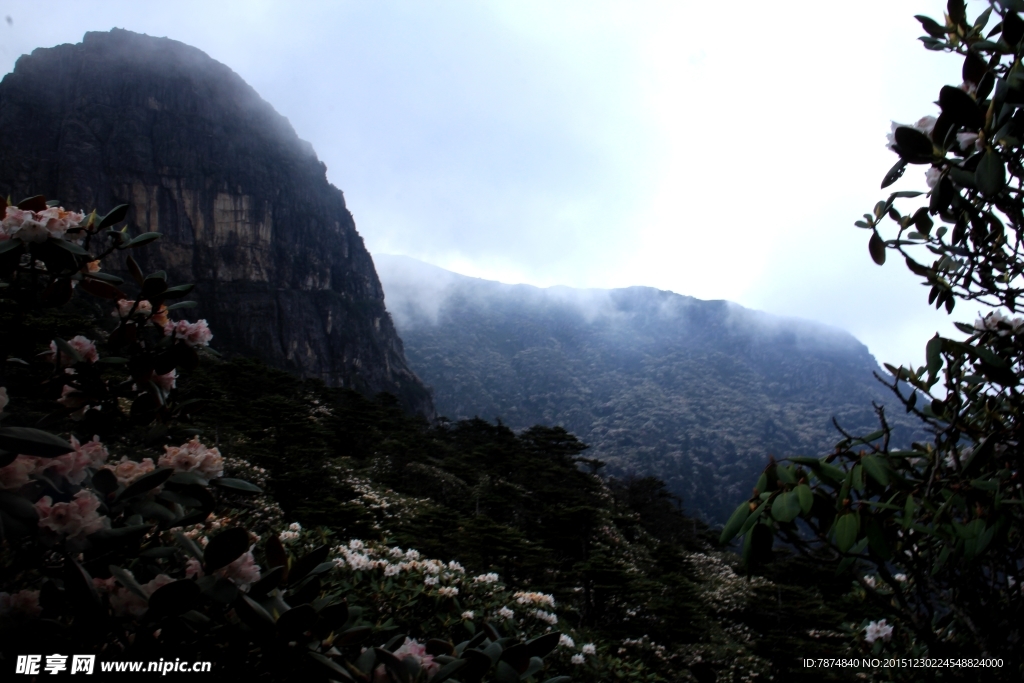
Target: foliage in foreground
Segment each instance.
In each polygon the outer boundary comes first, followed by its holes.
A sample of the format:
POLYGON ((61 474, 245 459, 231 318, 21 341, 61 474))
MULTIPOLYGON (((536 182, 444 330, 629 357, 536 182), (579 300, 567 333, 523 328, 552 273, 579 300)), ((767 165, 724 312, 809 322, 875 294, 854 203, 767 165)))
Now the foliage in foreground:
MULTIPOLYGON (((125 218, 127 205, 100 217, 73 213, 35 196, 14 206, 0 205, 0 303, 4 367, 0 393, 0 587, 0 659, 11 668, 19 654, 98 654, 102 660, 214 660, 220 679, 410 681, 542 680, 553 672, 544 658, 557 647, 561 633, 532 622, 509 630, 482 599, 478 633, 460 642, 418 630, 425 643, 402 634, 395 622, 372 624, 348 598, 351 593, 341 571, 384 568, 379 561, 322 543, 285 548, 300 530, 281 530, 280 508, 252 480, 224 475, 241 473, 259 481, 266 473, 243 459, 225 459, 218 448, 205 445, 188 423, 196 402, 178 395, 178 372, 195 370, 213 335, 204 322, 172 321, 171 313, 195 305, 180 299, 192 285, 169 285, 163 272, 144 275, 130 254, 125 263, 139 293, 130 301, 121 278, 102 272, 101 261, 158 239, 156 232, 133 237, 112 228, 125 218), (99 300, 111 322, 79 317, 90 335, 50 336, 49 327, 74 327, 65 314, 77 290, 99 300)), ((437 615, 450 612, 462 573, 457 565, 420 564, 408 555, 405 569, 425 573, 443 586, 411 593, 411 600, 429 603, 437 615)), ((543 603, 550 597, 525 594, 516 598, 543 603)))
MULTIPOLYGON (((929 301, 951 313, 958 301, 986 305, 993 310, 972 324, 956 323, 963 339, 936 336, 927 343, 927 364, 919 368, 886 366, 895 378, 891 388, 906 409, 925 424, 934 437, 902 451, 891 447, 887 417, 880 411, 881 430, 861 437, 846 435, 824 459, 794 457, 767 465, 750 500, 739 505, 722 535, 723 541, 742 534, 745 559, 753 564, 769 553, 776 535, 802 549, 832 557, 855 576, 861 593, 875 607, 873 619, 863 621, 857 639, 863 653, 883 657, 943 658, 959 664, 926 673, 937 678, 978 680, 978 660, 990 665, 983 674, 990 680, 1018 680, 1021 673, 1022 575, 1023 563, 1021 460, 1024 369, 1024 321, 1018 316, 1024 271, 1024 165, 1024 65, 1024 3, 1014 0, 995 2, 969 22, 963 0, 950 0, 944 23, 918 16, 928 35, 921 39, 928 49, 962 57, 962 85, 942 87, 938 97, 939 117, 927 116, 909 127, 894 124, 889 146, 900 158, 883 180, 882 188, 897 182, 908 165, 926 165, 927 206, 902 208, 924 193, 898 190, 856 224, 870 232, 869 251, 880 266, 894 250, 929 288, 929 301)), ((874 672, 879 680, 916 680, 921 670, 894 668, 874 672)))

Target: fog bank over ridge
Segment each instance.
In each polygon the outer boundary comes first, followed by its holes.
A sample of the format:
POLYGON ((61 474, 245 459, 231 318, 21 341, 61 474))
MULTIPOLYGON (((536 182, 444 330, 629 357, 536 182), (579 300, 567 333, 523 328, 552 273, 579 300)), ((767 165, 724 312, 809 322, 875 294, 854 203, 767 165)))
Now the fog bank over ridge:
POLYGON ((408 256, 376 253, 372 258, 384 288, 386 306, 399 329, 410 329, 425 325, 437 325, 439 314, 446 300, 453 295, 469 296, 479 305, 494 305, 509 295, 531 304, 563 308, 564 312, 578 315, 589 324, 601 319, 610 322, 632 320, 638 312, 624 310, 624 302, 643 297, 650 301, 644 312, 670 321, 690 306, 705 304, 721 308, 728 325, 769 336, 792 335, 801 347, 835 348, 857 353, 869 352, 867 347, 850 333, 837 327, 806 319, 780 316, 744 307, 734 302, 718 300, 710 301, 651 287, 639 286, 612 289, 578 288, 560 285, 545 287, 523 284, 511 284, 459 274, 408 256))

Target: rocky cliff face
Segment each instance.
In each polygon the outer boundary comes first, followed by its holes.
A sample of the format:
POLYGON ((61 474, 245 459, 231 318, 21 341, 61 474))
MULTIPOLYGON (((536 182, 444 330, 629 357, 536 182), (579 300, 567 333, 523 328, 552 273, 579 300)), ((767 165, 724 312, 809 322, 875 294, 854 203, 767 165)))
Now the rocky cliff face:
POLYGON ((198 317, 207 317, 215 333, 214 346, 223 352, 252 354, 289 371, 365 392, 389 391, 410 410, 433 415, 430 394, 406 365, 402 344, 386 311, 379 279, 340 190, 331 185, 310 144, 298 138, 289 123, 228 67, 182 43, 116 29, 108 33, 87 33, 82 43, 38 50, 19 59, 14 71, 0 82, 0 192, 15 199, 40 192, 70 208, 104 211, 120 203, 131 204, 130 231, 160 231, 165 237, 141 252, 143 270, 166 269, 173 281, 197 283, 198 317))

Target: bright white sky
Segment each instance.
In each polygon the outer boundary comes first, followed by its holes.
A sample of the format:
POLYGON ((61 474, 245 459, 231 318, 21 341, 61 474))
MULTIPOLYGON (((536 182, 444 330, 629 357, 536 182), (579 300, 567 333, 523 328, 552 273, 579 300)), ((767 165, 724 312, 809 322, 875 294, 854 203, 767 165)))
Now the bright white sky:
MULTIPOLYGON (((849 330, 868 345, 879 361, 922 363, 925 342, 937 330, 954 335, 948 317, 927 307, 927 292, 896 258, 880 269, 868 257, 866 233, 851 224, 887 193, 877 187, 896 157, 884 147, 890 119, 908 123, 938 111, 933 103, 942 85, 961 83, 959 59, 925 51, 916 38, 923 33, 913 14, 943 17, 941 0, 862 0, 856 3, 748 0, 729 3, 691 2, 507 0, 503 2, 273 2, 256 0, 184 2, 0 1, 0 12, 14 23, 0 23, 0 69, 9 72, 20 53, 82 39, 83 32, 118 27, 184 41, 231 67, 292 123, 328 166, 328 178, 343 191, 370 252, 404 254, 465 274, 508 282, 607 288, 644 284, 706 299, 727 299, 768 312, 820 321, 849 330)), ((895 189, 925 189, 922 167, 912 167, 895 189)), ((974 17, 987 3, 971 2, 967 14, 974 17)), ((964 308, 953 317, 972 321, 975 312, 964 308)))

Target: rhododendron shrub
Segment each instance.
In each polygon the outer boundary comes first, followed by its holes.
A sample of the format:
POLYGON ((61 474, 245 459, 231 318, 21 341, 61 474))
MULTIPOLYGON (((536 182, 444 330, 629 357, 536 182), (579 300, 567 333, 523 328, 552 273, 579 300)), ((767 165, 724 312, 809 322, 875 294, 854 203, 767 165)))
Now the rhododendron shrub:
MULTIPOLYGON (((0 377, 0 659, 12 663, 20 653, 98 654, 101 659, 153 660, 213 660, 218 680, 276 680, 445 681, 458 671, 460 681, 537 680, 560 635, 549 628, 529 639, 529 627, 499 635, 484 616, 472 641, 444 640, 446 626, 463 623, 458 597, 485 613, 494 612, 449 582, 430 591, 420 575, 414 594, 427 602, 414 637, 394 633, 406 626, 390 618, 368 620, 348 596, 359 597, 328 544, 312 542, 297 523, 284 529, 280 509, 239 472, 262 483, 267 473, 239 458, 227 458, 188 423, 190 402, 177 395, 177 378, 195 368, 214 336, 206 322, 171 319, 196 304, 180 300, 193 286, 170 286, 163 271, 145 275, 130 252, 160 237, 155 232, 130 237, 126 228, 114 229, 128 214, 124 205, 101 217, 68 211, 40 196, 11 205, 0 201, 0 309, 16 325, 3 330, 0 363, 16 369, 0 377), (54 337, 32 348, 30 323, 47 310, 62 310, 81 296, 106 310, 91 331, 54 337), (129 283, 103 269, 103 263, 124 256, 115 268, 130 275, 129 283), (42 420, 25 406, 46 405, 42 420)), ((388 579, 411 569, 436 577, 462 572, 454 562, 441 570, 412 558, 404 568, 392 563, 388 579)), ((387 604, 371 592, 371 615, 411 616, 414 610, 387 604)))
MULTIPOLYGON (((868 251, 879 266, 894 252, 928 288, 928 302, 951 313, 960 301, 982 309, 980 317, 957 322, 958 339, 935 335, 926 345, 926 364, 916 367, 886 365, 897 405, 920 418, 934 437, 928 442, 893 444, 884 411, 879 407, 880 430, 863 436, 845 434, 825 458, 794 457, 767 465, 750 498, 739 506, 722 533, 722 542, 741 534, 745 558, 751 563, 768 558, 776 535, 808 552, 825 551, 856 579, 855 593, 870 604, 877 617, 849 626, 850 635, 865 654, 999 660, 1003 663, 984 672, 946 671, 944 677, 1019 681, 1021 669, 1024 493, 1021 478, 1024 408, 1024 320, 1020 316, 1024 286, 1024 66, 1024 3, 995 2, 971 19, 962 0, 949 0, 943 21, 919 15, 925 48, 955 56, 961 66, 915 126, 894 125, 888 146, 899 158, 882 180, 883 189, 898 182, 910 166, 925 167, 925 174, 908 176, 910 189, 895 191, 855 224, 869 233, 868 251)), ((894 668, 874 675, 916 681, 919 672, 894 668)))

